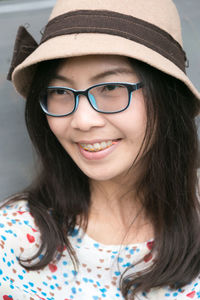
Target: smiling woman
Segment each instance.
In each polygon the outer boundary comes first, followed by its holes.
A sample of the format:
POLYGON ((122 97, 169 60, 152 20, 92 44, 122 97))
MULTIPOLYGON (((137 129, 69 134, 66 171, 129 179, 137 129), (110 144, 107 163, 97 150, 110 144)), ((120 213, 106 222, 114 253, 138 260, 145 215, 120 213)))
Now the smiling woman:
POLYGON ((123 2, 115 0, 96 2, 78 0, 70 1, 58 0, 39 46, 24 28, 20 28, 9 75, 18 91, 26 98, 25 118, 29 134, 38 154, 41 169, 35 181, 24 191, 8 200, 1 209, 0 240, 2 263, 0 271, 0 294, 3 298, 10 297, 14 299, 75 299, 79 300, 122 299, 197 299, 200 292, 199 283, 200 268, 199 203, 196 195, 198 154, 197 130, 194 119, 199 111, 199 94, 185 73, 185 54, 182 48, 178 15, 172 0, 135 1, 134 8, 130 0, 123 2))
MULTIPOLYGON (((131 167, 136 157, 143 140, 146 129, 146 114, 143 96, 141 87, 139 90, 130 89, 132 83, 133 88, 139 80, 127 58, 116 56, 81 56, 83 57, 70 58, 61 63, 57 71, 59 77, 66 78, 65 82, 58 79, 52 80, 50 85, 55 86, 64 87, 63 84, 67 84, 69 88, 77 88, 83 90, 87 88, 92 84, 96 83, 99 86, 89 89, 88 96, 91 102, 87 101, 87 97, 80 95, 80 92, 76 92, 79 99, 79 104, 75 103, 73 95, 69 98, 69 92, 67 95, 61 115, 73 100, 74 104, 70 111, 74 112, 66 118, 57 118, 50 116, 46 117, 50 128, 64 148, 77 165, 90 179, 103 180, 108 180, 119 176, 122 177, 131 167), (125 82, 130 84, 129 88, 118 84, 118 88, 113 91, 110 88, 105 90, 105 85, 99 85, 103 82, 111 83, 119 83, 125 82), (106 149, 100 149, 100 143, 108 143, 110 144, 103 145, 106 149), (122 161, 120 159, 124 153, 126 154, 122 161), (71 76, 70 81, 66 80, 71 76), (131 122, 134 118, 135 122, 131 122), (129 97, 129 90, 131 95, 129 97)), ((52 108, 52 98, 46 100, 48 109, 54 109, 58 112, 60 105, 57 100, 52 108)))

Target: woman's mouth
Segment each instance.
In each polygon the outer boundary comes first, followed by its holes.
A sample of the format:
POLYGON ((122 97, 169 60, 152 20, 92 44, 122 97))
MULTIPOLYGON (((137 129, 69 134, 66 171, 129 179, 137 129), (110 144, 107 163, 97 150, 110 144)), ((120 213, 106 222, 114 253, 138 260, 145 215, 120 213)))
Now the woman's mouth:
POLYGON ((108 140, 99 142, 91 143, 78 143, 79 149, 81 154, 85 159, 90 160, 97 160, 102 159, 106 157, 112 152, 114 151, 114 150, 118 145, 121 140, 122 139, 118 139, 114 140, 108 140))
POLYGON ((117 143, 117 140, 110 140, 108 141, 104 141, 99 143, 89 144, 82 143, 81 142, 80 147, 83 149, 90 152, 96 152, 101 151, 108 148, 112 146, 112 145, 117 143))

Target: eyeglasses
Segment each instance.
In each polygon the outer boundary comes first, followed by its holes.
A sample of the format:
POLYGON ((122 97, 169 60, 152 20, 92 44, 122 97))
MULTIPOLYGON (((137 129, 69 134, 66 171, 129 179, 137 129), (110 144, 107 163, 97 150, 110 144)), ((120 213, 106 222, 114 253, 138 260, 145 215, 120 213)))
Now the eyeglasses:
POLYGON ((142 82, 134 83, 114 82, 108 83, 103 83, 92 86, 85 90, 75 90, 67 87, 57 86, 50 86, 45 89, 41 94, 39 98, 41 107, 42 109, 47 115, 55 117, 61 117, 69 115, 76 111, 78 107, 79 101, 79 96, 82 95, 86 96, 92 108, 98 112, 108 114, 118 113, 124 111, 129 107, 131 100, 132 92, 133 92, 143 87, 142 82))

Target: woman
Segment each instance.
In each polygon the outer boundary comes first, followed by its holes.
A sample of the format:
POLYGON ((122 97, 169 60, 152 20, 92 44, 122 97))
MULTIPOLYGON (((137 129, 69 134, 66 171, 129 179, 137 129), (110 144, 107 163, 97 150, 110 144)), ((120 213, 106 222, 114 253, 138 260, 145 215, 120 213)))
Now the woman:
POLYGON ((39 46, 24 28, 20 28, 16 42, 13 61, 9 75, 19 93, 26 98, 26 121, 29 133, 40 159, 40 172, 33 184, 22 193, 16 195, 1 208, 1 244, 0 295, 5 299, 175 299, 196 299, 200 297, 199 276, 200 270, 199 205, 196 193, 197 187, 198 140, 194 118, 199 112, 199 94, 185 74, 185 54, 182 48, 179 18, 174 4, 168 0, 134 1, 126 0, 123 4, 119 1, 69 1, 59 0, 56 4, 39 46))

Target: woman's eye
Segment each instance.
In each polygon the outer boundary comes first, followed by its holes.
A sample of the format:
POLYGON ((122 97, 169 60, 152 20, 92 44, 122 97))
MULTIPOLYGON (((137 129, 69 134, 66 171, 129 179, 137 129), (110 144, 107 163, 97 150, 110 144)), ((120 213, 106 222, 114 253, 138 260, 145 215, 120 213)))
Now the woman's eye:
POLYGON ((63 95, 67 93, 67 91, 62 89, 56 89, 54 92, 59 95, 63 95))
POLYGON ((120 86, 116 85, 107 85, 103 87, 105 88, 103 89, 110 91, 114 90, 120 86))
POLYGON ((110 85, 106 85, 102 87, 102 92, 113 92, 118 90, 119 89, 124 88, 124 86, 123 85, 115 84, 108 84, 110 85))
POLYGON ((53 96, 54 95, 64 95, 68 94, 68 91, 64 89, 50 89, 48 93, 50 93, 48 94, 53 96))

